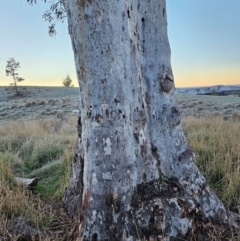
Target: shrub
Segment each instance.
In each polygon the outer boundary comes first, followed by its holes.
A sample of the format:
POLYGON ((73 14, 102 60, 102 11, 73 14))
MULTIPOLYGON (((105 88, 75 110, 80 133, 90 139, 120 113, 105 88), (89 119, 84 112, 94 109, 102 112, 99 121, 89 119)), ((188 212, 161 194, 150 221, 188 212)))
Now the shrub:
POLYGON ((41 105, 45 105, 45 101, 42 100, 37 104, 41 105))
POLYGON ((56 118, 61 119, 62 119, 64 115, 62 111, 60 111, 56 113, 56 118))
POLYGON ((64 87, 74 87, 73 83, 72 85, 72 80, 68 74, 63 80, 62 82, 64 87))
POLYGON ((57 101, 53 99, 49 99, 51 100, 48 100, 48 102, 50 105, 54 105, 56 102, 57 101))

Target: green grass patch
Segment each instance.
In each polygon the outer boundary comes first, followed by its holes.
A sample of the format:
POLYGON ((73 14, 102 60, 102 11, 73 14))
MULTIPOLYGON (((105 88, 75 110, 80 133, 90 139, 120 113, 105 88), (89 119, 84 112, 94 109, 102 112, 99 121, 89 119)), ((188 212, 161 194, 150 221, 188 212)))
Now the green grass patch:
MULTIPOLYGON (((36 178, 34 177, 40 178, 40 179, 35 187, 34 186, 33 192, 35 193, 39 193, 45 198, 50 201, 54 201, 56 202, 60 201, 63 196, 66 184, 65 181, 69 176, 69 169, 66 164, 65 160, 58 160, 50 163, 34 171, 31 174, 27 175, 31 178, 36 178)), ((71 160, 67 160, 69 165, 71 160)))
POLYGON ((54 160, 57 160, 62 154, 64 150, 65 146, 55 142, 54 140, 48 141, 50 140, 45 139, 43 140, 38 140, 33 143, 30 143, 25 150, 22 151, 20 157, 22 156, 22 159, 26 166, 29 170, 33 170, 39 168, 40 168, 45 165, 45 164, 54 160))

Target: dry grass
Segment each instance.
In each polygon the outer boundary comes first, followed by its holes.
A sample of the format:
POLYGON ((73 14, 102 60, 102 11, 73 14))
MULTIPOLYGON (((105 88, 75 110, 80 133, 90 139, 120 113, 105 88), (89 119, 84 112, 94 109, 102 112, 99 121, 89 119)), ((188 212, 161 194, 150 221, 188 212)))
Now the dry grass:
MULTIPOLYGON (((74 227, 74 223, 67 216, 62 210, 58 204, 55 204, 49 209, 46 208, 48 203, 39 195, 35 195, 24 187, 20 185, 15 182, 13 173, 11 169, 10 164, 4 161, 0 160, 0 194, 0 240, 3 241, 7 240, 16 241, 22 240, 19 231, 15 229, 14 225, 14 221, 16 218, 23 217, 27 220, 31 220, 31 227, 37 230, 41 230, 40 238, 42 241, 59 240, 68 240, 72 232, 72 227, 74 227)), ((38 237, 32 236, 32 240, 39 240, 39 239, 34 239, 38 237)))
POLYGON ((35 228, 43 230, 41 240, 68 240, 73 224, 64 213, 61 209, 59 204, 70 176, 70 170, 76 138, 75 127, 76 117, 70 119, 66 124, 57 119, 20 122, 10 122, 0 127, 0 134, 1 138, 0 147, 0 234, 0 240, 18 240, 19 235, 11 231, 12 220, 18 217, 23 217, 30 220, 35 228), (31 192, 15 182, 14 176, 25 177, 37 177, 41 179, 31 192), (53 207, 49 210, 45 209, 49 205, 53 207))
POLYGON ((45 215, 43 211, 44 206, 44 202, 40 198, 38 195, 34 195, 23 187, 15 182, 13 174, 9 163, 1 160, 0 165, 0 180, 1 184, 0 189, 0 208, 1 212, 4 216, 9 218, 22 216, 30 219, 40 227, 44 226, 51 218, 51 214, 45 215))
POLYGON ((206 178, 211 186, 221 197, 224 202, 229 205, 240 205, 240 177, 239 173, 240 169, 240 122, 236 120, 236 116, 235 116, 227 121, 224 121, 221 115, 215 115, 211 118, 203 118, 197 119, 192 117, 184 118, 183 125, 189 144, 197 154, 197 163, 201 171, 206 178))

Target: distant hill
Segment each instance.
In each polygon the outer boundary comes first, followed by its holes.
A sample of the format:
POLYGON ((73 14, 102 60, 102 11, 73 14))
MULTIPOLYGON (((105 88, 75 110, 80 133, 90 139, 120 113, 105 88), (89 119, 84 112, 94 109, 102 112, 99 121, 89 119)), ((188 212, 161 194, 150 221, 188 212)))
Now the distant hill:
POLYGON ((240 85, 214 85, 216 86, 198 87, 180 88, 176 88, 175 91, 177 93, 188 94, 207 95, 218 95, 222 96, 231 95, 240 95, 240 85))

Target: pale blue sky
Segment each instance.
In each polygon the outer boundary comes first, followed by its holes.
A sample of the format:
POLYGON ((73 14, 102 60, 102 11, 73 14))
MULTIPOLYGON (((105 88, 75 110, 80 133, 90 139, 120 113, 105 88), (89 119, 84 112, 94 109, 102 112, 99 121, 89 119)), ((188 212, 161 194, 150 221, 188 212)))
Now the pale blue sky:
MULTIPOLYGON (((175 78, 176 86, 193 86, 223 84, 240 84, 240 0, 167 0, 168 28, 169 38, 172 51, 172 65, 175 78)), ((50 38, 47 33, 48 25, 42 18, 43 12, 47 9, 47 5, 39 1, 38 5, 30 6, 23 0, 0 0, 0 85, 9 85, 13 80, 5 75, 6 59, 13 57, 22 64, 19 73, 25 80, 21 85, 61 85, 62 80, 68 73, 74 81, 75 87, 77 84, 72 49, 66 23, 57 25, 57 34, 55 38, 50 38)))
POLYGON ((194 85, 231 84, 240 84, 240 0, 167 0, 168 10, 168 21, 169 25, 168 30, 170 43, 172 51, 172 62, 175 78, 177 85, 182 85, 187 86, 194 85))

